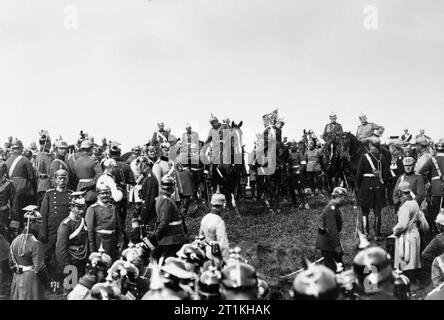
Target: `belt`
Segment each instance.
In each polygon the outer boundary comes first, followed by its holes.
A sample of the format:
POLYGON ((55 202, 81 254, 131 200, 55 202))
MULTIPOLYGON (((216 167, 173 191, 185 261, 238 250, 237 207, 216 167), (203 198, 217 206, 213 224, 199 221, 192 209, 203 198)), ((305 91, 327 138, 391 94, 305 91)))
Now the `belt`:
POLYGON ((78 181, 83 183, 93 181, 93 179, 81 179, 78 181))
POLYGON ((374 174, 368 173, 363 175, 365 177, 376 177, 376 175, 374 174))
POLYGON ((192 171, 201 171, 205 169, 202 168, 191 168, 192 171))
POLYGON ((106 234, 108 234, 109 235, 114 233, 116 231, 114 230, 108 230, 103 229, 99 230, 96 230, 97 233, 106 234))
POLYGON ((440 176, 436 176, 431 179, 432 180, 438 180, 442 178, 440 176))
POLYGON ((32 265, 27 266, 19 265, 17 266, 21 269, 22 269, 23 272, 28 271, 34 271, 34 266, 32 265))
POLYGON ((299 165, 296 165, 292 166, 292 168, 299 168, 301 166, 299 165))
POLYGON ((182 220, 178 220, 180 221, 175 221, 171 222, 167 225, 172 226, 173 226, 182 224, 182 220))

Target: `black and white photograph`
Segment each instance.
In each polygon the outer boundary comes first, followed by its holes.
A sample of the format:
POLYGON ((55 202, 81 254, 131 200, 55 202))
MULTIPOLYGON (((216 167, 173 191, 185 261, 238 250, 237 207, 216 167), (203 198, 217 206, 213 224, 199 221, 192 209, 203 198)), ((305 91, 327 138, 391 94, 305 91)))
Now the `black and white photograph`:
POLYGON ((444 300, 444 2, 439 0, 86 0, 0 0, 0 300, 177 300, 163 309, 166 319, 186 317, 277 316, 276 300, 444 300))

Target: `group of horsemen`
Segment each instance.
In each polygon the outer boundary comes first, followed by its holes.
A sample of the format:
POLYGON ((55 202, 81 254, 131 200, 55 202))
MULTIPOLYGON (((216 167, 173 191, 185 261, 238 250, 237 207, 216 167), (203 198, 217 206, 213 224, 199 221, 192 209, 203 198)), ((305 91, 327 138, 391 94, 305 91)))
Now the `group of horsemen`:
MULTIPOLYGON (((40 150, 34 153, 24 150, 22 141, 10 139, 6 144, 0 167, 0 230, 7 244, 1 243, 0 255, 3 270, 10 267, 15 271, 14 276, 31 284, 22 293, 18 282, 13 282, 12 297, 16 299, 42 298, 44 287, 35 284, 41 280, 27 275, 29 270, 46 275, 45 279, 56 287, 61 284, 64 267, 73 265, 78 269, 90 298, 93 285, 107 281, 115 286, 97 286, 95 296, 116 295, 115 285, 124 278, 131 283, 139 278, 139 269, 134 267, 145 251, 152 253, 156 263, 152 270, 153 276, 150 293, 158 298, 165 294, 170 298, 191 293, 182 292, 184 282, 208 297, 204 289, 225 288, 224 296, 229 298, 231 290, 243 297, 261 297, 267 289, 254 270, 238 252, 220 254, 220 248, 201 238, 188 245, 185 219, 191 199, 206 200, 216 212, 227 200, 207 182, 207 177, 219 172, 217 165, 206 166, 200 161, 191 161, 192 155, 200 154, 201 148, 213 140, 222 141, 221 129, 231 128, 229 122, 220 123, 216 116, 210 119, 211 127, 207 141, 201 142, 189 124, 181 139, 177 140, 162 123, 145 148, 135 147, 128 159, 123 159, 119 143, 112 142, 100 147, 83 135, 72 154, 67 142, 59 139, 53 144, 47 132, 40 132, 40 150), (201 269, 206 259, 210 261, 201 276, 199 284, 192 284, 197 267, 201 269), (185 156, 186 160, 172 161, 173 155, 185 156), (240 292, 238 288, 244 288, 249 292, 240 292), (162 274, 163 281, 157 281, 162 274)), ((390 144, 392 163, 388 163, 381 151, 379 136, 384 132, 384 127, 368 122, 365 115, 361 115, 356 138, 370 149, 360 159, 357 175, 358 202, 362 209, 362 233, 369 236, 368 214, 372 208, 375 214, 375 237, 381 237, 381 211, 391 199, 387 198, 389 181, 396 181, 392 193, 395 203, 399 207, 396 197, 399 193, 399 182, 408 181, 412 187, 410 191, 421 206, 430 203, 425 213, 433 234, 435 218, 442 207, 443 188, 441 171, 444 167, 444 141, 440 140, 435 146, 437 154, 432 156, 431 140, 422 133, 416 137, 414 155, 410 146, 411 136, 406 132, 401 139, 390 144), (415 164, 415 170, 407 171, 415 164)), ((295 190, 301 191, 301 174, 305 173, 312 189, 316 190, 321 171, 319 142, 312 132, 308 132, 306 141, 299 144, 282 139, 283 120, 279 119, 265 129, 262 143, 272 136, 278 149, 283 146, 290 148, 288 165, 290 179, 289 190, 292 200, 296 202, 295 190)), ((327 141, 323 148, 335 147, 335 139, 343 133, 342 126, 336 122, 336 115, 332 114, 321 138, 327 141)), ((260 198, 253 185, 260 167, 252 162, 245 175, 254 197, 260 198)), ((303 189, 299 194, 303 205, 308 208, 303 189)), ((325 272, 310 264, 309 272, 325 272)), ((221 294, 219 289, 214 291, 214 295, 221 294)))

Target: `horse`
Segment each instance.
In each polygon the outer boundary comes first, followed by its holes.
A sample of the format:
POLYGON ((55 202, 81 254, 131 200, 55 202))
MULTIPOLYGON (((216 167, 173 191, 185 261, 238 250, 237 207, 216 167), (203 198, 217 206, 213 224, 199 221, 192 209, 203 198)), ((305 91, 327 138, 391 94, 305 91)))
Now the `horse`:
POLYGON ((213 163, 211 170, 211 183, 213 190, 218 189, 225 195, 228 206, 234 209, 238 215, 239 211, 237 204, 240 194, 240 185, 241 177, 245 172, 244 152, 242 145, 242 132, 241 127, 244 121, 240 121, 237 125, 233 120, 230 124, 227 120, 222 130, 227 130, 223 136, 221 152, 218 156, 219 160, 218 163, 213 163))
POLYGON ((326 186, 329 193, 331 193, 335 187, 339 186, 342 183, 346 182, 345 176, 344 163, 344 159, 341 155, 341 149, 339 146, 340 134, 330 137, 327 142, 322 151, 321 165, 325 172, 326 176, 326 186))

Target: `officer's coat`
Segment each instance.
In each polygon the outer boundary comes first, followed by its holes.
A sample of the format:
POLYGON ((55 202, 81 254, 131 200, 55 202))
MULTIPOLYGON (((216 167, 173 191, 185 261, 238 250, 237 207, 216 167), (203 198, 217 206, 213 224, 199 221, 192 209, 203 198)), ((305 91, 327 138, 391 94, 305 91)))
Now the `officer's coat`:
POLYGON ((357 131, 356 136, 358 140, 362 141, 373 136, 375 130, 377 131, 380 136, 384 131, 384 127, 374 123, 367 122, 365 125, 359 125, 357 131))
POLYGON ((178 208, 173 200, 164 194, 160 194, 156 202, 157 221, 155 234, 158 244, 162 246, 182 244, 186 243, 186 239, 183 224, 177 222, 182 220, 181 219, 178 208), (171 223, 176 223, 178 224, 171 225, 171 223))
MULTIPOLYGON (((228 259, 229 251, 229 243, 225 223, 221 217, 217 214, 210 212, 203 217, 201 221, 199 233, 200 236, 204 236, 206 241, 211 242, 209 243, 215 242, 219 243, 223 259, 228 259)), ((211 250, 211 246, 207 246, 206 251, 207 257, 212 258, 211 250)))
MULTIPOLYGON (((86 224, 85 220, 82 218, 77 221, 72 220, 70 217, 67 217, 60 225, 57 232, 56 253, 56 257, 57 261, 61 266, 65 266, 71 264, 72 260, 75 264, 77 261, 69 254, 69 246, 83 246, 87 247, 88 235, 86 224)), ((85 261, 88 257, 86 254, 84 259, 85 261)))
POLYGON ((320 223, 320 227, 327 231, 323 234, 318 234, 316 244, 316 248, 322 251, 326 251, 335 252, 335 250, 342 247, 340 239, 340 233, 342 229, 342 218, 340 210, 336 206, 332 205, 327 205, 323 210, 320 223))
POLYGON ((444 197, 444 178, 438 179, 439 175, 435 165, 433 159, 435 159, 442 176, 444 173, 444 152, 440 152, 434 157, 429 159, 423 166, 419 171, 419 174, 426 176, 431 182, 431 196, 444 197))

